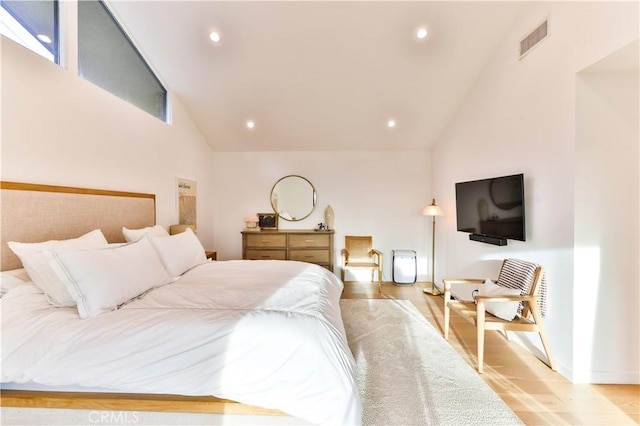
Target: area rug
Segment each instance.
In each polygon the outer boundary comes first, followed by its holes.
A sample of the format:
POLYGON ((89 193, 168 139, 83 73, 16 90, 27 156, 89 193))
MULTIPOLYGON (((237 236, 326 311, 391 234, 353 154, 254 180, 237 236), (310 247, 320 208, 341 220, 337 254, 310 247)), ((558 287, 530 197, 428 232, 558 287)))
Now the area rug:
POLYGON ((523 425, 521 421, 499 397, 457 353, 415 307, 409 300, 344 299, 340 301, 348 341, 357 363, 357 375, 363 406, 363 425, 523 425))

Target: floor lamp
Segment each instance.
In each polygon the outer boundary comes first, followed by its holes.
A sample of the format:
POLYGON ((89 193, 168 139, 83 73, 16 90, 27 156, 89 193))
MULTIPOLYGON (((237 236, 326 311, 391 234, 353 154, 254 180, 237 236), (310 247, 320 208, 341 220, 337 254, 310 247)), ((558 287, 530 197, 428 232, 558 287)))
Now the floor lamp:
POLYGON ((441 208, 437 205, 434 198, 431 205, 425 207, 422 213, 423 216, 432 216, 432 248, 431 253, 432 253, 431 276, 431 283, 432 285, 430 291, 427 287, 423 288, 423 292, 433 294, 431 295, 436 295, 441 294, 435 284, 435 220, 436 216, 442 216, 443 212, 441 208))

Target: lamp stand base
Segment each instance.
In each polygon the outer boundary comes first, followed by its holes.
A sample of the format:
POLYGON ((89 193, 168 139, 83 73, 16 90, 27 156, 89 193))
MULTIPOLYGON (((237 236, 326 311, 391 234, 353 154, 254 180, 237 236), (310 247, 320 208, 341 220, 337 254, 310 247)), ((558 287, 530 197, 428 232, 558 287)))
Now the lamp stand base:
POLYGON ((436 296, 441 294, 441 293, 436 286, 432 284, 433 285, 429 288, 430 287, 424 287, 423 289, 423 293, 432 295, 436 296))

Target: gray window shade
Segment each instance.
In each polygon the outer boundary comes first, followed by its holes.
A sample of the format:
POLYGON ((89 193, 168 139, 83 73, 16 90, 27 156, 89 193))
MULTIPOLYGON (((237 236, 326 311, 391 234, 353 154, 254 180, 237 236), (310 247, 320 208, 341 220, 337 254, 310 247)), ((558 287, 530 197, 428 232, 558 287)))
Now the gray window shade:
POLYGON ((78 37, 79 75, 86 79, 119 97, 135 105, 162 120, 166 120, 166 91, 131 41, 102 2, 85 0, 78 2, 78 37))

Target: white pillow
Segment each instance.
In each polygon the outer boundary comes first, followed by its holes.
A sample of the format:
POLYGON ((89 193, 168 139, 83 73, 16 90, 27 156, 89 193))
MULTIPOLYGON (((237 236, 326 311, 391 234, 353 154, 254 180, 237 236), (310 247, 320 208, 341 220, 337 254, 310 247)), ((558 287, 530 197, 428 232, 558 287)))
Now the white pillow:
POLYGON ((165 268, 172 277, 176 277, 181 275, 188 270, 200 264, 207 262, 206 255, 203 247, 197 237, 189 227, 184 232, 167 237, 151 237, 151 240, 165 268))
POLYGON ((25 269, 21 269, 11 270, 0 272, 0 297, 4 296, 7 292, 14 288, 31 281, 25 269))
POLYGON ((56 272, 77 304, 79 314, 82 319, 114 310, 124 303, 155 287, 170 283, 170 279, 149 239, 143 238, 136 242, 122 246, 88 250, 58 250, 46 252, 52 267, 56 272))
POLYGON ((12 276, 24 282, 28 282, 32 281, 28 273, 25 268, 21 268, 19 269, 9 270, 3 271, 1 272, 2 276, 12 276))
MULTIPOLYGON (((513 320, 517 314, 520 301, 485 301, 485 307, 486 311, 499 318, 509 321, 513 320)), ((483 296, 493 296, 516 295, 521 295, 521 290, 509 288, 495 284, 489 279, 487 279, 484 284, 478 286, 478 295, 483 296)))
POLYGON ((137 241, 146 235, 155 236, 166 237, 170 235, 163 227, 159 225, 154 225, 156 226, 137 229, 128 229, 125 227, 122 228, 122 232, 126 242, 131 242, 137 241))
POLYGON ((44 292, 49 303, 55 306, 75 306, 75 302, 67 290, 64 284, 59 279, 49 264, 48 259, 43 252, 53 250, 61 249, 94 248, 107 246, 109 244, 100 229, 89 232, 75 239, 61 240, 53 240, 37 243, 29 243, 9 242, 7 243, 11 250, 18 256, 33 282, 44 292))

